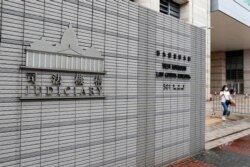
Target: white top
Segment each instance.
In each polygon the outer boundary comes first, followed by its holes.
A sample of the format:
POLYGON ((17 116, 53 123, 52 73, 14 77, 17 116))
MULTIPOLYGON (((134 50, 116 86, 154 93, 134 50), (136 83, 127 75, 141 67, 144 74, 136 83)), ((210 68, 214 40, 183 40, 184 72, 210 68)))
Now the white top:
POLYGON ((221 91, 220 94, 221 98, 221 102, 227 102, 225 101, 230 99, 230 95, 229 91, 221 91), (223 96, 223 94, 224 94, 224 95, 223 96), (222 95, 222 96, 221 97, 221 95, 222 95))

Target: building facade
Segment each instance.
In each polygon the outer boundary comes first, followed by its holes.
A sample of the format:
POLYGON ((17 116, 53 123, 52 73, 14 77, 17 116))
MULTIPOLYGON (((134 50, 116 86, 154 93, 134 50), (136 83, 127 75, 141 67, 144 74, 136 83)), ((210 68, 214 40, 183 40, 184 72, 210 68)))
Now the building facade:
POLYGON ((205 118, 206 50, 206 30, 187 23, 177 18, 141 6, 134 2, 117 0, 46 0, 41 1, 1 0, 0 5, 1 18, 0 39, 0 78, 0 93, 0 167, 43 167, 52 166, 64 167, 68 166, 91 167, 111 167, 115 166, 134 167, 141 167, 164 166, 177 160, 197 153, 204 149, 205 118))
POLYGON ((212 1, 211 10, 211 23, 213 28, 212 31, 212 43, 211 76, 211 93, 219 92, 222 86, 223 85, 227 85, 231 88, 236 90, 240 94, 249 94, 250 90, 249 72, 250 34, 250 18, 250 6, 249 1, 245 0, 237 0, 231 1, 221 0, 212 1))

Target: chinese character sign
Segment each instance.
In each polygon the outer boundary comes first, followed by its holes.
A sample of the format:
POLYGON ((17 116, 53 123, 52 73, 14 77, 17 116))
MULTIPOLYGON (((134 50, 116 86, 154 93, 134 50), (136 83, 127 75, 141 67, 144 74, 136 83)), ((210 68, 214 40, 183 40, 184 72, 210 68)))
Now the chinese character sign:
POLYGON ((63 76, 64 75, 58 73, 50 75, 47 77, 43 74, 43 79, 36 80, 39 78, 36 73, 27 73, 26 76, 29 83, 26 87, 25 90, 25 97, 32 100, 32 98, 44 99, 59 98, 98 98, 103 97, 102 78, 100 75, 85 75, 77 73, 78 74, 63 76))

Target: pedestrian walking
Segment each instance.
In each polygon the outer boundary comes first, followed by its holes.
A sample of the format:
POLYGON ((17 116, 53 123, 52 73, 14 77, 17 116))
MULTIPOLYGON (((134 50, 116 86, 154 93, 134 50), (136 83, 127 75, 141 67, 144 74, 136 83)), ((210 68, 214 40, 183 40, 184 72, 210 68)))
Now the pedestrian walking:
POLYGON ((231 98, 230 93, 228 90, 228 87, 225 85, 224 84, 220 92, 220 94, 221 104, 223 108, 223 112, 222 119, 224 122, 226 119, 226 117, 230 115, 230 113, 228 109, 228 108, 230 101, 231 98))

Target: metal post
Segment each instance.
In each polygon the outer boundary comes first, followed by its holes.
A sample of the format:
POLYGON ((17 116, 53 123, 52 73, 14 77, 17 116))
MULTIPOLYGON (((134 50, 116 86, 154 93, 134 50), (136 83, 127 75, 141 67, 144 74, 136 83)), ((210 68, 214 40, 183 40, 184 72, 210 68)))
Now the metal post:
POLYGON ((213 104, 214 102, 213 106, 213 110, 215 116, 217 103, 216 95, 216 91, 214 94, 213 104))

